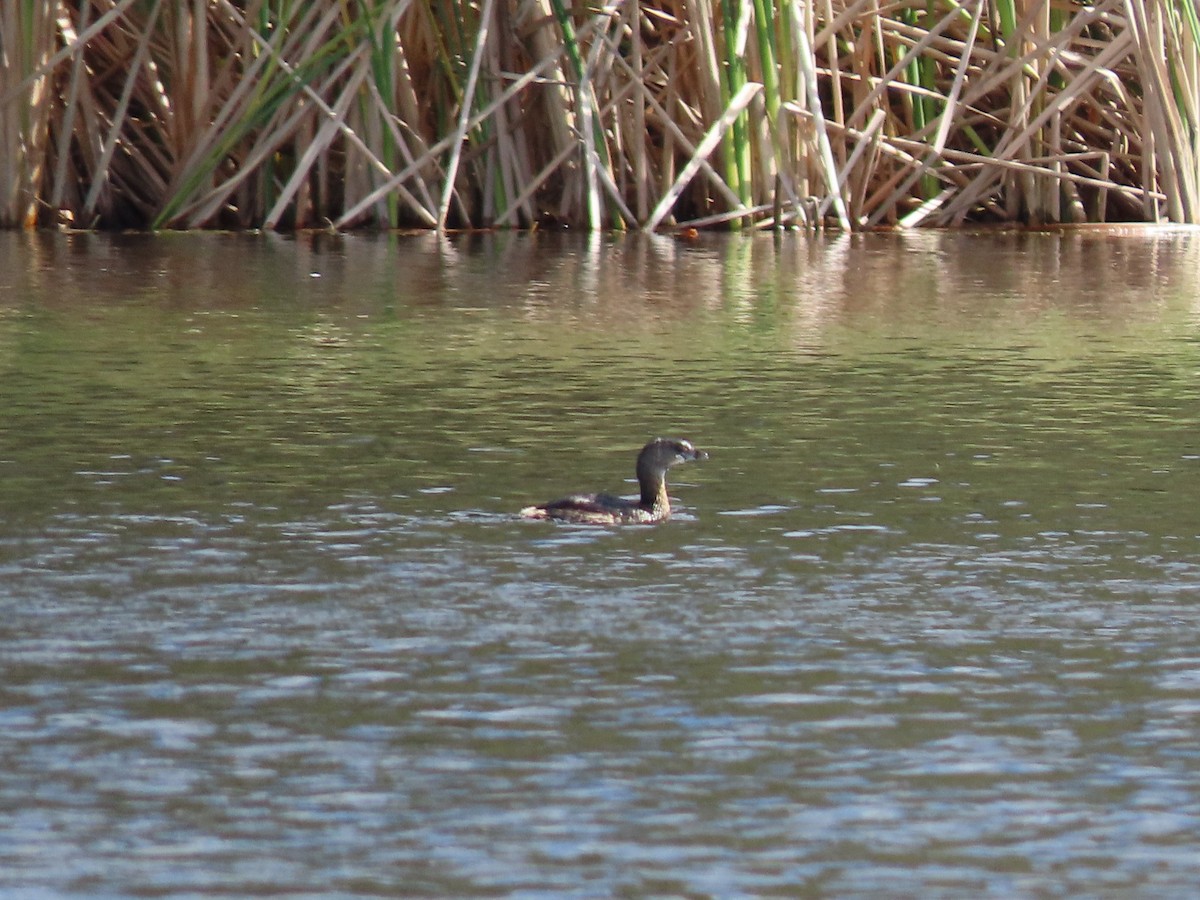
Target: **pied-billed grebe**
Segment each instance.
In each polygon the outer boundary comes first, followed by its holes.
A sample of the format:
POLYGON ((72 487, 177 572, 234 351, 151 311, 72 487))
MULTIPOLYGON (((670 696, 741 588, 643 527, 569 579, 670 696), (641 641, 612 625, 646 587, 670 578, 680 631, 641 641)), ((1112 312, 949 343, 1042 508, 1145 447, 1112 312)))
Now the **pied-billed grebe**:
POLYGON ((674 464, 687 461, 708 459, 708 454, 695 448, 689 441, 663 438, 658 438, 645 445, 637 459, 637 476, 640 487, 640 500, 633 501, 607 494, 578 494, 538 506, 530 506, 520 511, 522 516, 537 519, 552 519, 579 524, 652 524, 668 520, 671 511, 666 482, 666 471, 674 464))

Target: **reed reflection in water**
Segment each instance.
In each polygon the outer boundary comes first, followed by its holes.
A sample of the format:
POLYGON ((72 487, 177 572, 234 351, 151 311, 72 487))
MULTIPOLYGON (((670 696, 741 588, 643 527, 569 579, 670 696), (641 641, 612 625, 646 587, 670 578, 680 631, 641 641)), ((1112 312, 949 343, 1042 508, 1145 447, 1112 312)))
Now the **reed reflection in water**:
POLYGON ((605 896, 1190 894, 1197 879, 1197 515, 1190 488, 1197 471, 1196 243, 1189 233, 859 236, 848 239, 484 237, 298 238, 0 235, 0 758, 0 888, 15 895, 284 894, 605 896), (657 433, 690 437, 713 454, 671 481, 679 512, 662 528, 584 529, 518 521, 520 506, 573 490, 632 490, 633 453, 657 433))

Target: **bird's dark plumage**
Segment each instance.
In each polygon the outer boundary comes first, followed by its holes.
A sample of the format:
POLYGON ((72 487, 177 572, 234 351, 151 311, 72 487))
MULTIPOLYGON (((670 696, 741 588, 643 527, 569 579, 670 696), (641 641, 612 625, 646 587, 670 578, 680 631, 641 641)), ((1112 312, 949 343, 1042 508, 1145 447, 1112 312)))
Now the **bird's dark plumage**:
POLYGON ((708 459, 708 454, 685 440, 659 438, 647 443, 638 456, 637 475, 640 488, 640 498, 634 501, 607 494, 575 494, 543 505, 527 507, 520 512, 525 517, 539 519, 552 519, 579 524, 652 524, 667 520, 671 512, 666 483, 666 472, 671 466, 681 462, 708 459))

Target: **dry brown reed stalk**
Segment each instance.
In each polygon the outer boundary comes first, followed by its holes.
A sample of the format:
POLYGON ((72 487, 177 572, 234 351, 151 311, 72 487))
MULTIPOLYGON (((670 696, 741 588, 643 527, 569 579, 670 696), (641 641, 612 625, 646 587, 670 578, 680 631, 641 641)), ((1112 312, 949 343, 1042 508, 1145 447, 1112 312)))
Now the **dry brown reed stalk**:
POLYGON ((28 9, 25 4, 6 3, 0 6, 0 97, 5 100, 0 106, 0 225, 29 227, 37 222, 48 158, 51 154, 51 124, 58 88, 50 62, 54 54, 57 28, 53 12, 38 4, 28 9))
POLYGON ((1189 0, 602 0, 586 5, 560 0, 317 0, 298 4, 260 0, 33 0, 0 4, 0 226, 75 224, 90 227, 516 227, 657 228, 671 225, 944 226, 982 220, 1064 221, 1130 219, 1200 222, 1200 22, 1189 0))

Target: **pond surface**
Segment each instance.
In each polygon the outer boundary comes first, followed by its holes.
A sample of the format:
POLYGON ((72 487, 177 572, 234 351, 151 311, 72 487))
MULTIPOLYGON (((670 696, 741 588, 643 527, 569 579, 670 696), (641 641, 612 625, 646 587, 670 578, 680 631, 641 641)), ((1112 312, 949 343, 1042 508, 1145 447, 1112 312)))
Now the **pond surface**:
POLYGON ((0 235, 0 892, 7 896, 514 896, 535 898, 804 896, 1193 896, 1200 872, 1200 233, 1124 233, 731 237, 352 237, 0 235), (661 527, 581 528, 518 520, 519 507, 581 489, 631 493, 636 449, 656 434, 689 437, 712 458, 672 470, 677 516, 661 527))

